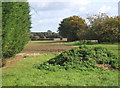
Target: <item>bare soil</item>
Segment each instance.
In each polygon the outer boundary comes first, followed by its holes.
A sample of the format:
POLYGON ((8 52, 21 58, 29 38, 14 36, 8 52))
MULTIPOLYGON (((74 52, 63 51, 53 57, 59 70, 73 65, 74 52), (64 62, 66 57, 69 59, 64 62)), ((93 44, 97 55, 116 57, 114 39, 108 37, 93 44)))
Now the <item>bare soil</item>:
POLYGON ((27 45, 25 47, 23 51, 22 52, 22 53, 31 54, 37 54, 50 53, 59 53, 65 50, 67 50, 73 48, 72 46, 66 46, 62 44, 59 43, 63 42, 65 41, 34 41, 36 42, 31 42, 27 45))
POLYGON ((97 64, 96 66, 103 68, 105 70, 113 70, 120 71, 120 70, 118 70, 113 68, 108 64, 97 64))
POLYGON ((13 63, 14 62, 19 61, 19 60, 24 58, 24 56, 22 55, 17 55, 16 57, 10 60, 7 60, 7 61, 4 67, 6 67, 13 63))

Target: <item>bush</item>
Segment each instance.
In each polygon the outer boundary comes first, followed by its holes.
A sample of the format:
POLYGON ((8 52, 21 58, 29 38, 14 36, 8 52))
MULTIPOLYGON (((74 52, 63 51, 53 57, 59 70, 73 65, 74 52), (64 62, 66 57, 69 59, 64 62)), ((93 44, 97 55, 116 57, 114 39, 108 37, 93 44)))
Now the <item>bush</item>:
POLYGON ((22 50, 29 40, 29 35, 31 34, 29 34, 31 26, 30 28, 31 23, 30 18, 29 12, 30 13, 28 2, 2 2, 2 50, 3 58, 2 56, 3 60, 2 58, 3 63, 2 66, 5 64, 6 60, 6 58, 9 58, 14 56, 21 51, 22 51, 22 50))
POLYGON ((28 42, 29 38, 30 27, 31 23, 30 18, 29 12, 30 13, 28 2, 2 2, 2 48, 3 58, 7 58, 12 57, 16 54, 20 52, 24 47, 27 42, 28 42))
POLYGON ((84 70, 82 69, 88 68, 86 69, 99 68, 95 65, 98 64, 108 64, 112 67, 116 69, 119 69, 118 60, 118 56, 114 55, 111 51, 103 47, 93 47, 82 46, 69 50, 62 52, 61 54, 54 58, 42 64, 35 65, 36 68, 40 69, 44 69, 48 70, 51 69, 51 65, 53 69, 53 67, 54 67, 58 69, 58 68, 61 69, 61 68, 66 70, 71 69, 84 70))

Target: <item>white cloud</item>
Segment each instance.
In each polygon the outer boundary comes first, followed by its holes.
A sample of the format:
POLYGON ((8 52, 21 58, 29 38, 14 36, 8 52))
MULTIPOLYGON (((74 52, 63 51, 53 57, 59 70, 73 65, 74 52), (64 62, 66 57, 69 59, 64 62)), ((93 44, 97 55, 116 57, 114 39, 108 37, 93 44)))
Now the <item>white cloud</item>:
POLYGON ((108 14, 110 16, 117 16, 118 8, 119 7, 111 6, 103 5, 98 11, 97 13, 99 13, 99 12, 108 14))
POLYGON ((74 4, 85 5, 89 4, 92 0, 43 0, 45 1, 41 0, 29 0, 27 1, 31 3, 32 2, 42 2, 46 3, 51 2, 71 2, 74 6, 74 4))
POLYGON ((119 2, 120 0, 26 0, 29 2, 67 2, 78 3, 82 5, 86 5, 91 2, 99 2, 97 3, 102 2, 119 2))
POLYGON ((50 19, 41 19, 43 20, 39 19, 38 23, 43 23, 41 24, 45 23, 44 24, 48 23, 46 24, 51 23, 53 23, 57 21, 60 21, 62 19, 60 18, 54 18, 50 19))
POLYGON ((111 2, 119 2, 119 0, 104 0, 102 1, 111 2))
POLYGON ((87 1, 87 2, 92 0, 43 0, 45 1, 41 0, 27 0, 30 2, 78 2, 87 1))
POLYGON ((90 3, 92 1, 88 0, 69 0, 69 3, 70 1, 72 5, 86 5, 90 3))
POLYGON ((109 6, 104 5, 97 11, 103 13, 108 13, 112 8, 113 7, 109 6))
POLYGON ((81 11, 85 11, 87 9, 84 7, 80 7, 79 10, 81 11))
POLYGON ((31 5, 37 8, 42 8, 48 5, 49 2, 30 2, 30 6, 31 5))

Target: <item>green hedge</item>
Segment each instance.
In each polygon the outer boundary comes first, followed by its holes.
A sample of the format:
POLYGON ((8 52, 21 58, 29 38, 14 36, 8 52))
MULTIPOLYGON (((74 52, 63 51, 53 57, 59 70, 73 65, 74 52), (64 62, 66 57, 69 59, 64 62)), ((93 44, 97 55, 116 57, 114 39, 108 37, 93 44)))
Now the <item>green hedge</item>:
POLYGON ((43 41, 46 40, 44 41, 49 40, 54 40, 54 38, 45 38, 47 39, 42 38, 40 39, 31 39, 31 41, 43 41))
POLYGON ((30 34, 29 35, 30 31, 31 25, 30 15, 29 12, 30 14, 29 3, 27 2, 2 2, 2 48, 3 58, 7 58, 12 57, 16 54, 20 52, 24 47, 27 42, 28 42, 30 34))

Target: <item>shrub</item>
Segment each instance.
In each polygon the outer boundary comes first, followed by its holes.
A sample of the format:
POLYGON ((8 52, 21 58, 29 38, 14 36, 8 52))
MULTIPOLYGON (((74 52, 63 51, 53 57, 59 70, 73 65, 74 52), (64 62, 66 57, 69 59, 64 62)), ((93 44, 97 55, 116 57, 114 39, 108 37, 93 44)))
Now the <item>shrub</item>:
POLYGON ((118 61, 118 57, 115 55, 109 50, 103 47, 91 47, 86 46, 82 46, 69 50, 62 52, 61 54, 54 58, 42 64, 35 65, 36 68, 40 69, 44 69, 49 70, 51 67, 52 66, 56 68, 58 68, 59 65, 59 68, 66 69, 64 70, 73 69, 82 70, 86 68, 88 69, 97 68, 96 64, 108 64, 112 67, 116 69, 119 69, 118 61))
POLYGON ((11 57, 20 52, 28 41, 29 39, 30 26, 31 24, 30 17, 29 12, 30 14, 29 6, 27 2, 2 2, 2 41, 3 57, 6 58, 11 57))
MULTIPOLYGON (((31 23, 30 18, 29 12, 30 13, 28 2, 2 2, 2 47, 3 59, 12 57, 21 51, 24 47, 27 42, 28 42, 29 38, 30 27, 31 23)), ((3 61, 5 61, 4 59, 3 61)))

